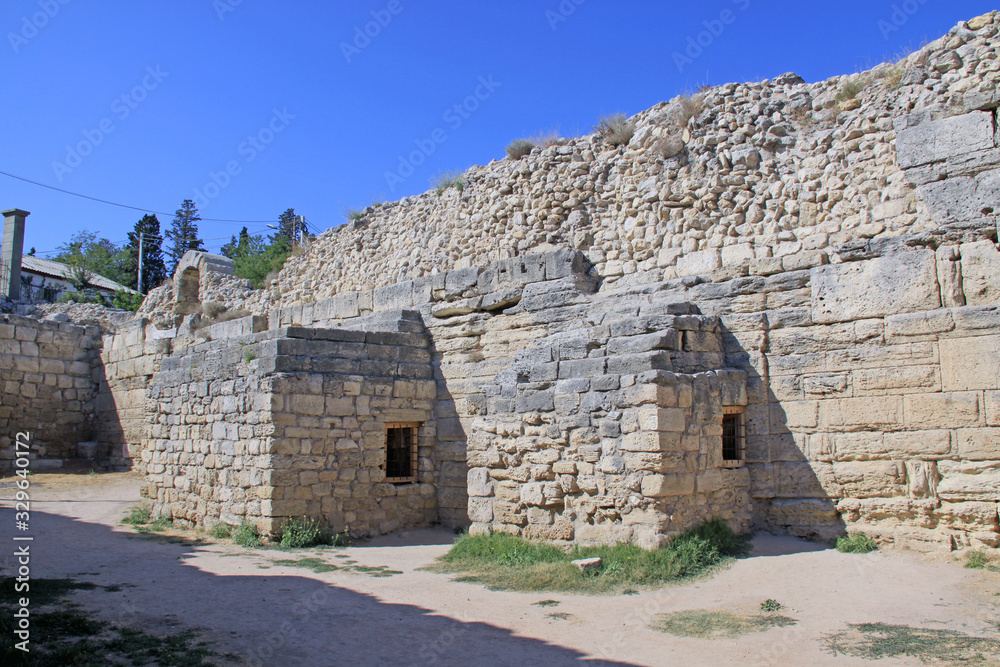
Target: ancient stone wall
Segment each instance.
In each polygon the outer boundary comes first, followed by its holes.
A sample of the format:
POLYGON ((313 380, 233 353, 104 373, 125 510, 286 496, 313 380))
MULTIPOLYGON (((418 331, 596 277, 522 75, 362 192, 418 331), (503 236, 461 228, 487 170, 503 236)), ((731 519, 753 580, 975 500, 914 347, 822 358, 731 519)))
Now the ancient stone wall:
POLYGON ((40 459, 59 459, 76 456, 78 443, 90 441, 95 421, 95 389, 92 373, 101 344, 100 333, 96 327, 84 327, 57 321, 46 321, 11 315, 0 315, 0 378, 3 382, 3 400, 0 406, 0 467, 9 468, 14 458, 13 445, 17 431, 31 433, 31 450, 34 457, 40 459))
POLYGON ((260 318, 247 318, 208 327, 200 333, 205 340, 164 359, 150 384, 149 436, 142 456, 148 482, 144 493, 154 501, 154 510, 193 524, 236 523, 246 518, 271 535, 279 532, 286 517, 316 516, 337 531, 346 530, 356 536, 379 534, 405 527, 428 525, 437 519, 435 488, 438 476, 434 407, 435 389, 425 333, 286 328, 264 331, 260 318), (417 468, 411 483, 387 483, 385 470, 386 424, 418 423, 417 468))
POLYGON ((160 361, 170 353, 173 331, 164 331, 153 326, 145 319, 137 319, 119 326, 115 332, 105 336, 98 371, 95 375, 97 381, 96 412, 94 437, 109 448, 112 466, 128 468, 141 459, 141 451, 146 434, 148 386, 154 372, 159 369, 160 361))
MULTIPOLYGON (((445 523, 467 522, 554 539, 601 540, 608 535, 645 542, 679 528, 655 516, 673 503, 687 517, 716 513, 744 523, 747 496, 756 526, 828 538, 856 526, 887 540, 931 549, 997 544, 1000 455, 995 404, 1000 370, 996 349, 1000 264, 997 248, 1000 18, 996 12, 965 22, 915 54, 864 73, 808 84, 792 74, 757 83, 729 84, 634 115, 635 133, 628 145, 614 146, 597 135, 564 140, 517 160, 495 161, 464 173, 463 186, 369 207, 358 220, 320 235, 267 289, 253 292, 242 281, 206 270, 198 275, 198 299, 265 316, 270 331, 295 326, 391 332, 399 321, 382 313, 414 310, 430 335, 430 362, 436 382, 434 407, 437 517, 445 523), (747 468, 717 472, 709 457, 726 381, 733 369, 746 377, 747 468), (681 449, 663 449, 653 463, 625 445, 650 439, 630 430, 654 403, 618 406, 639 383, 653 387, 671 428, 649 432, 678 434, 684 412, 681 449), (670 315, 695 318, 698 330, 671 325, 630 335, 603 330, 610 322, 670 315), (668 336, 681 331, 679 346, 633 351, 645 335, 668 336), (679 359, 693 353, 700 362, 668 371, 658 364, 679 359), (684 489, 681 495, 655 495, 652 487, 684 489), (603 364, 600 375, 567 370, 603 364), (685 469, 666 465, 682 450, 685 469), (669 312, 680 301, 694 305, 683 314, 669 312), (692 406, 679 404, 690 383, 692 406)), ((141 311, 162 326, 176 327, 173 287, 152 292, 141 311)), ((187 317, 172 342, 175 357, 199 342, 187 317)))

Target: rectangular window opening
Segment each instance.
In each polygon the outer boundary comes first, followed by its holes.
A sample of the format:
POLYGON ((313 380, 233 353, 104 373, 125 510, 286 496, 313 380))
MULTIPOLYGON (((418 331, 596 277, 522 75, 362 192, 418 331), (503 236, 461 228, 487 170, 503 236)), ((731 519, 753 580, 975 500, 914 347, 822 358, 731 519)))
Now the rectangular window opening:
POLYGON ((744 465, 746 445, 744 415, 744 407, 724 407, 723 412, 722 458, 724 467, 739 467, 744 465))
POLYGON ((386 456, 384 469, 386 478, 386 482, 399 484, 415 482, 417 473, 417 435, 419 424, 415 423, 387 423, 386 428, 386 456))

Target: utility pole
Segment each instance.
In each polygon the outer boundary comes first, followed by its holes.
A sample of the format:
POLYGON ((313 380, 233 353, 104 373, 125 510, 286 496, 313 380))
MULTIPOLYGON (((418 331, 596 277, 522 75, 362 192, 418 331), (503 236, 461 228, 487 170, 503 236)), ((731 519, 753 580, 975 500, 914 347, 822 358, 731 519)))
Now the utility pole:
POLYGON ((145 234, 141 232, 137 235, 139 236, 138 257, 138 262, 137 291, 143 295, 142 269, 143 261, 143 239, 145 234))

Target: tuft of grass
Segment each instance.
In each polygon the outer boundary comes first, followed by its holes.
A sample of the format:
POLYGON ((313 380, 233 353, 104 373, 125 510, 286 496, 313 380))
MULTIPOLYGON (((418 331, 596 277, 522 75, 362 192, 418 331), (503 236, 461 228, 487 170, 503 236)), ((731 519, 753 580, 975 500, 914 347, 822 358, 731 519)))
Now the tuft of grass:
POLYGON ((866 87, 867 83, 862 77, 854 77, 842 84, 835 98, 837 102, 842 104, 857 97, 860 92, 866 87))
POLYGON ((738 637, 749 633, 765 631, 774 627, 783 627, 796 624, 797 620, 785 616, 772 614, 761 615, 739 614, 729 611, 685 610, 671 613, 659 614, 649 628, 675 636, 700 638, 705 639, 738 637))
POLYGON ((464 183, 462 179, 463 172, 458 170, 441 172, 431 179, 431 184, 438 195, 443 194, 448 188, 453 187, 461 193, 464 188, 464 183))
POLYGON ((555 130, 541 132, 537 135, 528 139, 533 145, 544 149, 552 146, 558 144, 561 138, 557 129, 555 130))
POLYGON ((505 149, 507 156, 512 159, 519 159, 527 155, 535 148, 535 144, 529 139, 516 139, 508 144, 505 149))
POLYGON ((280 543, 283 548, 304 548, 331 543, 330 539, 326 532, 315 518, 300 517, 287 519, 283 526, 280 543))
POLYGON ((700 114, 704 109, 704 94, 698 93, 696 94, 682 95, 677 98, 678 107, 680 111, 680 116, 678 120, 679 125, 684 126, 692 118, 700 114))
POLYGON ((403 573, 400 571, 390 569, 386 566, 372 566, 354 565, 355 561, 347 561, 342 565, 336 565, 317 558, 309 557, 298 559, 285 559, 271 561, 277 565, 306 568, 318 573, 337 571, 362 574, 377 578, 387 577, 403 573))
POLYGON ((233 528, 229 525, 221 522, 212 526, 209 533, 213 538, 220 539, 226 539, 231 537, 233 528))
POLYGON ((151 532, 160 532, 172 526, 172 519, 166 515, 161 515, 144 527, 151 532))
POLYGON ((344 569, 339 566, 328 563, 317 558, 303 558, 301 559, 284 559, 272 561, 277 565, 283 565, 293 567, 300 567, 309 569, 316 573, 320 573, 334 571, 344 569))
POLYGON ((630 589, 655 587, 682 578, 698 575, 723 562, 729 557, 745 553, 746 540, 732 532, 723 520, 715 520, 678 536, 661 549, 647 550, 631 544, 619 544, 596 547, 577 547, 567 553, 552 545, 531 542, 508 534, 467 535, 458 539, 452 549, 430 568, 460 575, 456 580, 481 583, 494 590, 540 591, 596 593, 615 593, 630 589), (582 572, 569 561, 600 556, 604 564, 601 570, 582 572))
POLYGON ((244 353, 244 359, 245 363, 249 364, 256 359, 256 354, 250 350, 246 350, 244 353))
POLYGON ((127 516, 121 520, 121 523, 135 526, 147 524, 151 521, 151 508, 143 504, 141 505, 135 505, 129 508, 129 512, 127 516))
POLYGON ((244 519, 238 527, 232 531, 232 538, 235 543, 246 548, 258 548, 262 546, 262 540, 258 528, 252 523, 244 519))
POLYGON ((843 553, 857 553, 862 554, 869 553, 878 549, 877 544, 868 536, 861 532, 857 532, 849 535, 838 537, 836 544, 836 549, 843 553))
POLYGON ((849 624, 850 630, 827 636, 825 642, 827 650, 835 656, 842 655, 874 660, 903 656, 911 656, 923 661, 980 664, 997 664, 1000 659, 1000 642, 992 638, 976 637, 949 630, 919 628, 881 623, 849 624))
POLYGON ((634 124, 629 121, 625 115, 620 113, 607 116, 601 119, 595 129, 601 137, 605 139, 608 143, 614 146, 620 145, 629 142, 634 134, 635 130, 634 124))
POLYGON ((559 605, 560 603, 559 601, 550 599, 545 599, 531 604, 535 606, 546 607, 559 605))
POLYGON ((975 551, 968 551, 965 555, 966 561, 964 567, 971 569, 988 569, 992 571, 996 571, 1000 570, 1000 557, 989 553, 984 550, 977 550, 975 551))
POLYGON ((343 214, 346 222, 358 222, 364 220, 364 214, 361 210, 351 207, 344 206, 343 214))
POLYGON ((760 607, 761 611, 766 612, 772 612, 779 611, 783 606, 781 603, 773 599, 768 599, 761 603, 760 607))

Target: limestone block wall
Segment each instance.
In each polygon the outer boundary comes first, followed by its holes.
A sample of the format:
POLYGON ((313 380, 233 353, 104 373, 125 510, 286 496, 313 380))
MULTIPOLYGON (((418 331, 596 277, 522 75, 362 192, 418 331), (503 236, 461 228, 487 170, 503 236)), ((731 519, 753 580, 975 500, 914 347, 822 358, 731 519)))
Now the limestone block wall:
POLYGON ((91 375, 101 347, 100 333, 96 327, 81 327, 66 322, 46 321, 11 315, 0 315, 0 379, 3 383, 3 400, 0 406, 0 467, 9 468, 14 458, 13 445, 16 433, 26 431, 31 434, 31 450, 36 458, 56 459, 77 456, 77 443, 91 440, 95 422, 95 385, 91 375))
POLYGON ((174 331, 159 329, 150 325, 146 319, 140 318, 119 326, 114 332, 105 336, 98 366, 95 370, 96 389, 94 438, 109 447, 112 465, 122 468, 130 468, 140 460, 147 422, 147 388, 162 359, 170 353, 174 331))
POLYGON ((426 334, 287 328, 253 333, 254 326, 244 326, 239 337, 219 335, 242 324, 238 321, 209 327, 204 336, 210 340, 186 348, 163 360, 150 385, 149 438, 142 454, 148 482, 144 492, 154 503, 154 510, 192 524, 237 523, 245 517, 270 534, 278 533, 285 518, 303 516, 321 518, 336 531, 347 530, 354 536, 374 535, 406 527, 428 525, 437 520, 434 401, 436 389, 430 368, 426 334), (402 422, 418 422, 418 476, 414 483, 394 484, 385 482, 385 424, 402 422))
POLYGON ((724 518, 737 531, 750 526, 749 475, 745 469, 722 467, 722 407, 746 404, 745 372, 717 369, 723 364, 717 318, 694 315, 689 303, 650 309, 642 317, 614 318, 615 312, 588 329, 546 337, 515 357, 514 363, 476 396, 477 414, 469 439, 469 514, 473 532, 503 531, 543 540, 572 541, 583 544, 633 542, 650 548, 710 518, 724 518))

